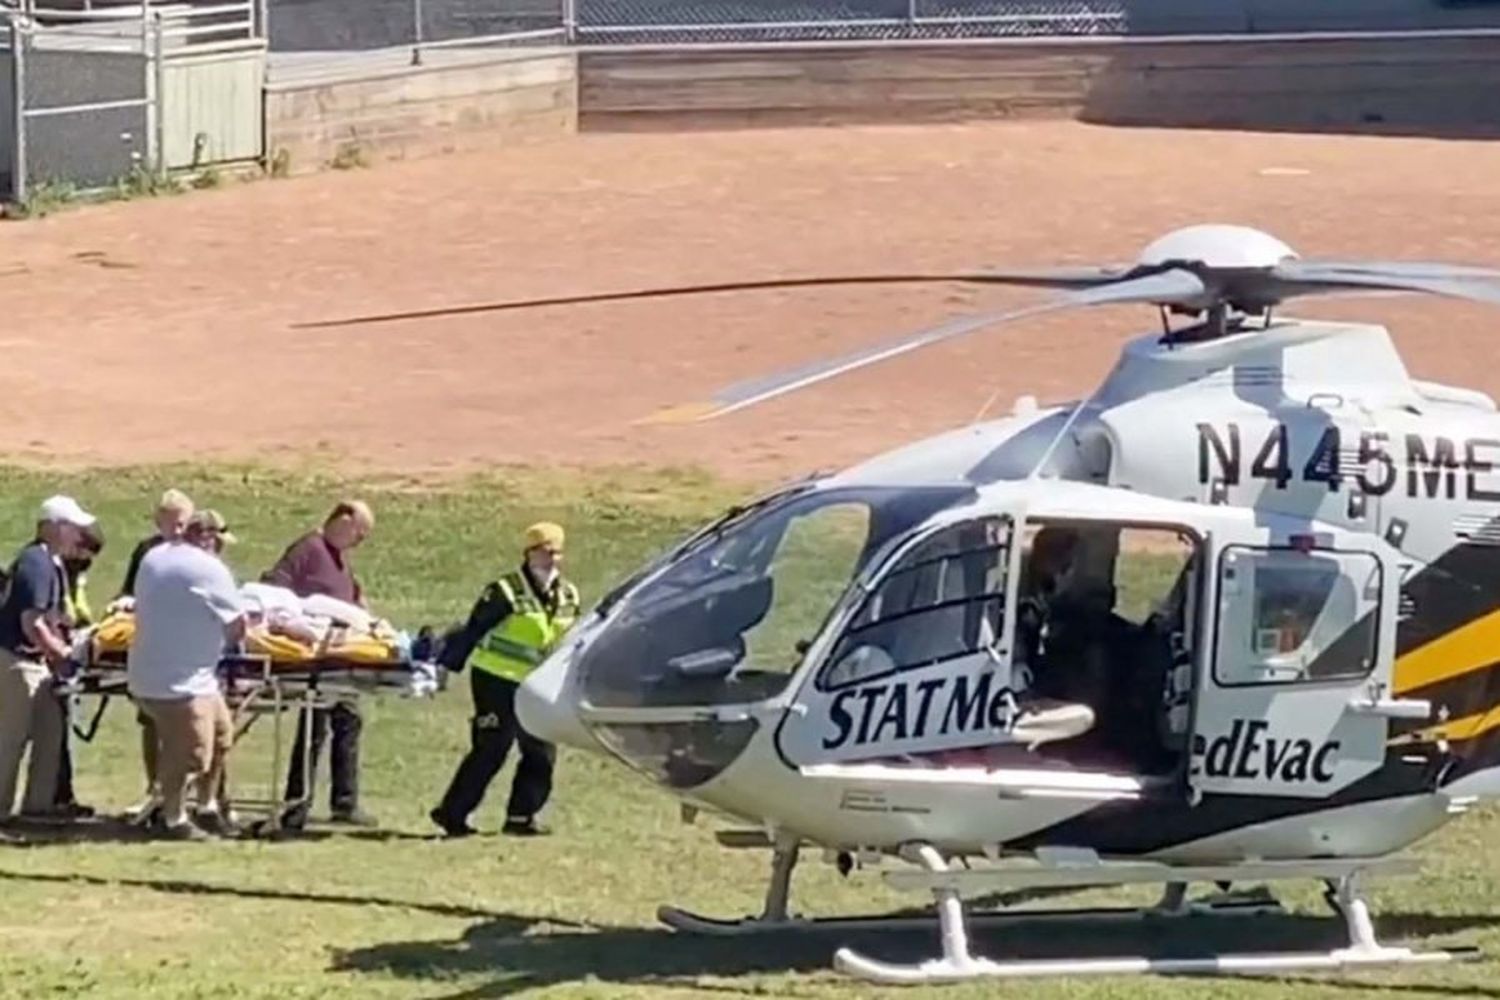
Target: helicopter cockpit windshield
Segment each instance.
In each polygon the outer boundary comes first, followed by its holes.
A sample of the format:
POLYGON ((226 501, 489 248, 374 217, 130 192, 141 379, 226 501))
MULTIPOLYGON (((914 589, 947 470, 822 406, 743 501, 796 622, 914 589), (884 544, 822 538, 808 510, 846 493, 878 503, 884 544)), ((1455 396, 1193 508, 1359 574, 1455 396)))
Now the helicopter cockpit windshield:
POLYGON ((924 522, 933 513, 974 496, 971 487, 850 487, 793 490, 702 534, 676 554, 660 573, 621 598, 612 619, 581 653, 578 666, 585 701, 596 708, 655 708, 753 703, 782 693, 806 650, 874 554, 889 540, 924 522))

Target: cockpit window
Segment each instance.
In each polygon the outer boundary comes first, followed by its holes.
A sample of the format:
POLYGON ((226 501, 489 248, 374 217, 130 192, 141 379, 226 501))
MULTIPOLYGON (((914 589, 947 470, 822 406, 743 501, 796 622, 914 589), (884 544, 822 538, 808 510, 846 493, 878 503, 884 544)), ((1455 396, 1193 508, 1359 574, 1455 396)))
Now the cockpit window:
POLYGON ((1001 641, 1011 532, 1009 519, 994 517, 968 521, 943 529, 905 553, 862 604, 842 636, 818 685, 828 691, 906 670, 914 669, 995 647, 1001 641))
POLYGON ((973 495, 968 486, 916 488, 852 488, 799 491, 705 533, 675 554, 661 573, 621 598, 613 620, 582 651, 579 666, 587 702, 597 707, 656 707, 749 703, 780 694, 810 645, 874 553, 895 537, 923 523, 930 515, 973 495))
POLYGON ((769 612, 744 637, 747 647, 746 666, 751 669, 788 673, 798 665, 802 654, 799 644, 808 642, 819 632, 825 618, 854 578, 869 533, 870 511, 865 503, 851 502, 820 507, 788 523, 766 573, 778 583, 773 589, 769 612))

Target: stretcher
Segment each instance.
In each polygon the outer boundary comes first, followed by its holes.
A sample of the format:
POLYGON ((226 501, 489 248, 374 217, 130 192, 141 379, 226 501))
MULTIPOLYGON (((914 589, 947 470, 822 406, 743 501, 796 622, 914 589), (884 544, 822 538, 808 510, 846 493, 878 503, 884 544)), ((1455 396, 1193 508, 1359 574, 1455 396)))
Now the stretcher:
MULTIPOLYGON (((309 642, 273 631, 265 625, 251 625, 239 649, 225 654, 219 665, 227 696, 236 687, 273 680, 289 691, 313 688, 333 694, 387 691, 420 698, 435 693, 441 682, 440 670, 433 664, 410 657, 411 643, 402 635, 392 631, 358 632, 338 627, 329 628, 318 642, 309 642)), ((123 692, 128 651, 134 632, 134 616, 131 610, 117 610, 74 639, 74 658, 84 685, 99 689, 111 687, 123 692)))
MULTIPOLYGON (((267 813, 258 829, 273 834, 282 830, 284 812, 296 806, 310 806, 312 754, 303 755, 303 788, 308 791, 302 800, 282 800, 279 796, 286 750, 283 715, 294 711, 311 733, 313 711, 368 694, 420 698, 432 697, 446 687, 446 673, 438 664, 414 657, 410 638, 381 621, 350 623, 313 618, 295 622, 260 609, 251 614, 251 623, 239 647, 225 652, 216 669, 234 724, 234 745, 238 745, 260 717, 271 716, 272 738, 270 794, 262 801, 230 795, 236 809, 249 808, 267 813)), ((112 697, 128 698, 127 661, 136 621, 129 601, 112 606, 102 621, 73 636, 71 668, 58 689, 59 695, 76 703, 95 696, 99 704, 86 727, 73 730, 80 740, 91 741, 112 697)))

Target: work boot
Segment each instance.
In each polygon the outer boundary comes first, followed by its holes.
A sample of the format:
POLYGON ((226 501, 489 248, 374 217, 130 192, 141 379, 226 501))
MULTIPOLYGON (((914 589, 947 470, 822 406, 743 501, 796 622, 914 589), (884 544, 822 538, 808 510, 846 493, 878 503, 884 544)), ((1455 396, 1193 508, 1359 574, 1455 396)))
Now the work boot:
POLYGON ((368 828, 375 828, 379 826, 378 821, 371 815, 356 807, 351 809, 344 809, 333 811, 330 817, 330 823, 368 828))
POLYGON ((477 830, 464 821, 455 821, 443 814, 440 808, 434 808, 428 814, 433 823, 442 829, 448 838, 458 838, 470 836, 476 834, 477 830))
POLYGON ((547 836, 551 832, 538 824, 534 817, 508 817, 502 828, 502 833, 507 835, 529 837, 547 836))

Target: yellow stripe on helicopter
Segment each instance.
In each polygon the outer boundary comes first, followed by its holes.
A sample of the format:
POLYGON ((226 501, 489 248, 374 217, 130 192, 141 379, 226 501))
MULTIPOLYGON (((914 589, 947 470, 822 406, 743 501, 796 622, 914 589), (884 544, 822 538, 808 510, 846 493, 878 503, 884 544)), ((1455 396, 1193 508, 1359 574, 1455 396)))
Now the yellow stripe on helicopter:
POLYGON ((1491 666, 1500 660, 1500 610, 1474 620, 1439 637, 1398 658, 1394 664, 1393 687, 1397 694, 1403 694, 1491 666))

